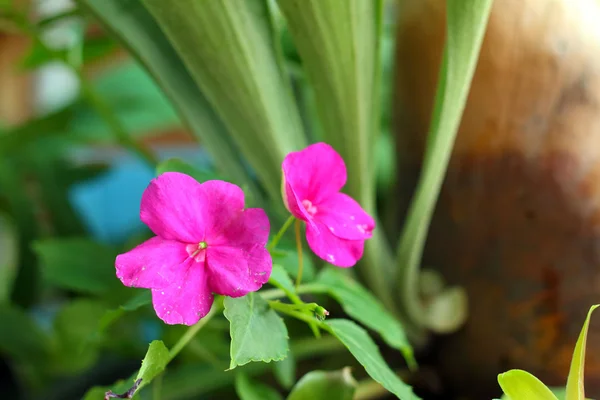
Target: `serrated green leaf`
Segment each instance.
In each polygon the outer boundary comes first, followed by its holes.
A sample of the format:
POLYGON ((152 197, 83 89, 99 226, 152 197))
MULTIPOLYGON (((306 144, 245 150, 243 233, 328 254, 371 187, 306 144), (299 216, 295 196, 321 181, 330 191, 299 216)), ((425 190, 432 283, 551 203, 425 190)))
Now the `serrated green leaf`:
POLYGON ((526 371, 514 369, 498 375, 498 382, 508 399, 513 400, 557 400, 556 396, 552 392, 552 391, 537 378, 526 371))
POLYGON ((264 384, 251 380, 247 375, 241 372, 237 372, 235 380, 235 389, 240 400, 279 400, 283 397, 274 389, 264 384))
POLYGON ((352 400, 358 383, 353 379, 349 366, 339 371, 312 371, 302 377, 295 386, 286 400, 352 400))
POLYGON ((139 0, 76 0, 79 5, 96 16, 105 26, 110 31, 129 48, 130 52, 142 63, 170 99, 182 118, 189 126, 192 132, 212 156, 218 170, 225 173, 237 182, 249 185, 252 195, 258 199, 260 194, 238 155, 239 151, 229 138, 225 127, 197 86, 171 44, 153 18, 139 0))
POLYGON ((364 329, 353 322, 349 320, 339 319, 333 319, 326 322, 330 329, 331 333, 339 339, 348 349, 357 360, 365 369, 369 375, 386 389, 402 400, 413 400, 420 399, 413 392, 411 387, 403 382, 389 367, 381 355, 377 346, 364 329))
POLYGON ((289 349, 287 328, 282 319, 269 307, 268 303, 255 293, 250 293, 244 297, 236 298, 224 297, 224 315, 230 322, 231 347, 230 352, 231 359, 230 369, 247 364, 252 361, 260 361, 264 362, 279 361, 286 357, 289 349))
POLYGON ((49 337, 40 328, 29 315, 19 308, 6 306, 0 306, 0 353, 5 354, 19 361, 24 361, 35 364, 41 362, 49 354, 50 344, 49 337))
POLYGON ((402 326, 398 320, 386 310, 374 296, 357 282, 349 277, 340 270, 332 268, 326 268, 321 272, 312 288, 320 292, 329 294, 339 302, 347 314, 356 320, 379 333, 389 346, 401 350, 409 366, 416 367, 413 351, 402 326))
POLYGON ((273 371, 276 378, 278 382, 282 387, 286 389, 290 389, 293 385, 295 381, 296 377, 296 362, 294 354, 292 351, 288 351, 288 356, 284 359, 280 361, 274 362, 273 367, 273 371))
MULTIPOLYGON (((429 226, 450 158, 475 69, 493 0, 446 0, 447 22, 446 34, 447 38, 441 67, 431 123, 429 130, 420 178, 411 202, 401 236, 397 246, 397 275, 398 289, 405 312, 416 325, 427 327, 428 318, 424 309, 420 305, 418 290, 418 272, 429 226)), ((459 301, 458 306, 463 306, 459 301)))
POLYGON ((595 305, 590 308, 580 334, 575 346, 568 377, 566 388, 566 400, 585 400, 584 379, 584 373, 587 335, 590 319, 593 311, 600 306, 600 305, 595 305))
POLYGON ((159 340, 155 340, 150 343, 147 353, 143 360, 142 365, 135 380, 141 379, 142 385, 141 383, 140 388, 151 383, 153 379, 163 372, 170 359, 169 351, 166 347, 163 342, 159 340))
POLYGON ((113 247, 102 244, 86 238, 70 238, 68 239, 45 239, 34 243, 33 248, 40 259, 42 264, 42 273, 47 282, 58 287, 87 293, 98 294, 106 293, 116 287, 121 287, 115 273, 114 262, 118 252, 113 247))
POLYGON ((16 229, 13 222, 6 213, 0 213, 0 304, 4 304, 9 303, 14 281, 16 277, 18 264, 18 241, 16 229))
POLYGON ((302 148, 306 143, 298 112, 294 103, 288 79, 280 69, 272 35, 271 17, 265 0, 182 0, 167 3, 162 0, 142 0, 166 34, 197 84, 227 126, 240 151, 256 172, 272 199, 279 199, 281 161, 288 152, 302 148))
POLYGON ((202 170, 195 167, 187 163, 182 160, 175 158, 171 158, 160 163, 156 170, 157 176, 166 172, 178 172, 186 174, 192 177, 201 183, 209 180, 213 180, 218 179, 223 180, 218 175, 210 171, 202 170))

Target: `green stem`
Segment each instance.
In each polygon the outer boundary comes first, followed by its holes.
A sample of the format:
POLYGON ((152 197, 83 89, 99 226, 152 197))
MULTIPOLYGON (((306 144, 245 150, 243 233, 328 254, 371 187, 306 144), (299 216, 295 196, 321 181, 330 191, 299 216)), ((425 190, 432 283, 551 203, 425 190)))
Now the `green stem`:
POLYGON ((161 395, 162 387, 162 383, 164 374, 160 374, 160 375, 156 377, 153 381, 152 392, 152 399, 155 400, 161 400, 162 396, 161 395))
POLYGON ((301 229, 300 220, 296 220, 295 229, 296 245, 298 257, 298 272, 295 285, 297 289, 302 281, 303 269, 303 255, 302 246, 301 229))
POLYGON ((290 215, 284 224, 277 233, 269 245, 267 249, 270 251, 274 250, 282 237, 290 226, 291 226, 295 219, 294 215, 290 215))
POLYGON ((195 336, 213 317, 221 311, 221 305, 215 305, 208 314, 204 317, 197 323, 189 328, 180 338, 177 343, 173 346, 169 352, 169 362, 175 358, 180 352, 195 336))
POLYGON ((329 332, 330 330, 329 326, 324 323, 313 316, 302 312, 297 310, 297 306, 293 305, 282 303, 278 301, 269 301, 269 306, 274 310, 292 317, 305 322, 311 326, 314 326, 320 328, 329 332))

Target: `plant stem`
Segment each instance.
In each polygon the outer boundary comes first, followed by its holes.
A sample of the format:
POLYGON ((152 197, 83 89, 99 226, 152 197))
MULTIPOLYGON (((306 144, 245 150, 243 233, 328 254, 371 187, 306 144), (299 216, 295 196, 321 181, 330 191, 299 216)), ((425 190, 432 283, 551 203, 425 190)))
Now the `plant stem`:
POLYGON ((274 250, 282 237, 294 221, 295 217, 291 214, 277 233, 267 248, 270 251, 274 250))
POLYGON ((152 399, 155 400, 161 400, 161 394, 162 384, 164 373, 158 376, 153 380, 152 391, 152 399))
POLYGON ((303 255, 302 246, 301 229, 300 220, 296 220, 295 228, 296 244, 297 251, 298 255, 298 272, 295 285, 297 289, 302 281, 303 267, 303 255))
POLYGON ((310 325, 315 325, 325 330, 329 331, 329 327, 322 322, 317 320, 315 317, 299 311, 297 311, 296 307, 293 305, 282 303, 278 301, 268 301, 269 305, 272 309, 293 317, 300 320, 305 322, 310 325))
POLYGON ((208 314, 204 317, 197 323, 189 328, 181 337, 175 345, 173 346, 169 352, 169 362, 175 358, 180 352, 201 329, 221 310, 221 305, 217 306, 215 305, 208 314))

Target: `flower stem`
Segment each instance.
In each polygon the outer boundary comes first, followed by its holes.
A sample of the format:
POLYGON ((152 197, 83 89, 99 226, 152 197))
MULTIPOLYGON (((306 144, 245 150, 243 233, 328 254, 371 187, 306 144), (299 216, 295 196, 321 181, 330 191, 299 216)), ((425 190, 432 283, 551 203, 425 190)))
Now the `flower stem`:
POLYGON ((300 320, 305 322, 310 325, 315 325, 320 328, 327 330, 329 330, 329 327, 321 321, 317 320, 314 316, 308 314, 297 310, 297 307, 293 305, 279 302, 280 301, 268 301, 269 305, 272 309, 293 317, 300 320))
POLYGON ((295 285, 297 289, 302 281, 303 267, 303 262, 302 241, 300 227, 300 220, 296 220, 295 228, 296 244, 298 256, 298 272, 295 285))
POLYGON ((284 224, 277 233, 271 242, 268 246, 268 250, 271 251, 275 249, 278 243, 284 234, 294 221, 295 219, 294 215, 290 215, 284 224))
POLYGON ((172 348, 169 352, 169 361, 173 360, 179 353, 202 328, 221 310, 221 305, 216 306, 216 304, 207 315, 194 325, 190 327, 172 348))

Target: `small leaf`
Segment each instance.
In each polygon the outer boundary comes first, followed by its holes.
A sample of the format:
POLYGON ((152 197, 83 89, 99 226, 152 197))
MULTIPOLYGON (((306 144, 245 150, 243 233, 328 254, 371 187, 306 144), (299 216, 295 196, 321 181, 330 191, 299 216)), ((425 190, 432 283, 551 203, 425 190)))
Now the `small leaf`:
POLYGON ((336 268, 325 268, 315 281, 320 285, 313 285, 317 291, 328 293, 340 303, 347 314, 353 318, 379 333, 390 346, 401 351, 410 367, 416 366, 412 348, 409 343, 403 328, 398 320, 385 309, 383 305, 367 290, 358 283, 336 268))
POLYGON ((270 278, 269 282, 281 289, 285 292, 287 296, 294 296, 296 292, 294 284, 290 278, 287 272, 281 265, 277 264, 273 264, 270 278))
POLYGON ((187 163, 182 160, 175 158, 171 158, 160 163, 156 170, 157 175, 167 172, 178 172, 186 174, 192 177, 201 183, 210 180, 219 179, 223 180, 218 175, 212 172, 199 169, 187 163))
POLYGON ((49 354, 49 338, 34 321, 30 316, 20 309, 14 307, 0 306, 0 353, 6 354, 21 361, 23 360, 35 363, 39 361, 49 354))
POLYGON ((151 383, 153 379, 163 372, 170 359, 169 351, 166 347, 163 342, 159 340, 155 340, 150 343, 147 353, 143 360, 142 365, 135 380, 136 381, 141 379, 141 383, 140 388, 151 383))
POLYGON ((400 380, 400 379, 388 366, 381 355, 377 346, 364 329, 353 322, 349 320, 339 319, 332 319, 325 323, 331 328, 331 333, 339 339, 348 349, 373 379, 379 383, 386 389, 402 400, 413 400, 420 399, 413 392, 411 387, 400 380))
POLYGON ((105 293, 116 287, 120 287, 115 271, 114 262, 118 252, 111 247, 86 238, 71 238, 69 239, 46 239, 36 242, 33 246, 34 250, 41 259, 43 275, 47 282, 61 288, 73 290, 85 293, 98 294, 105 293))
POLYGON ((352 400, 358 383, 353 379, 349 366, 339 371, 325 372, 327 371, 312 371, 303 376, 298 382, 286 400, 352 400))
POLYGON ((282 319, 269 307, 267 302, 253 292, 243 297, 237 298, 224 297, 224 315, 230 322, 231 345, 230 352, 231 359, 230 370, 253 361, 260 361, 264 362, 279 361, 286 357, 289 349, 287 328, 282 319))
POLYGON ((241 372, 237 372, 235 380, 235 388, 240 400, 278 400, 282 399, 281 395, 274 389, 268 386, 249 379, 247 375, 241 372))
POLYGON ((13 285, 16 276, 18 263, 18 241, 16 229, 12 221, 7 214, 0 213, 0 304, 9 303, 13 285))
POLYGON ((282 387, 286 389, 290 389, 293 385, 295 381, 296 373, 296 362, 293 351, 290 351, 285 359, 280 361, 274 362, 273 367, 274 374, 278 382, 282 387))
POLYGON ((600 306, 600 305, 595 305, 590 308, 575 347, 567 382, 566 391, 566 400, 585 400, 584 381, 584 372, 586 348, 587 334, 591 315, 594 310, 600 306))
POLYGON ((557 400, 556 396, 552 392, 552 391, 537 378, 528 372, 522 370, 514 369, 498 375, 498 381, 503 391, 510 400, 557 400))

